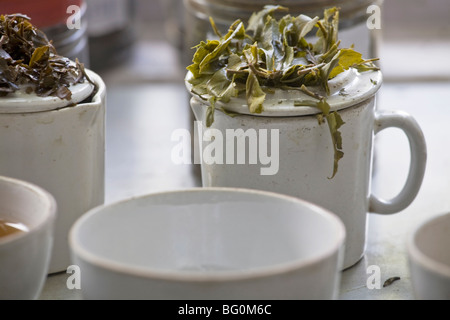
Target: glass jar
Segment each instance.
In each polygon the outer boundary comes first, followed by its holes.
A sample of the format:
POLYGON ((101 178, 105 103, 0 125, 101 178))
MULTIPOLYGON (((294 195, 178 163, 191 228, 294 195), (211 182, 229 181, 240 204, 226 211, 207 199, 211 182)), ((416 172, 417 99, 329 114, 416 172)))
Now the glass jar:
MULTIPOLYGON (((229 27, 236 19, 240 19, 246 24, 252 13, 260 10, 266 5, 280 5, 289 8, 289 14, 293 15, 304 14, 313 17, 317 16, 322 17, 324 9, 331 7, 340 7, 340 15, 339 38, 343 47, 348 47, 354 44, 356 50, 362 53, 365 58, 372 58, 377 57, 377 45, 380 32, 377 32, 377 29, 368 27, 367 21, 370 17, 370 13, 367 13, 369 6, 374 5, 381 7, 383 0, 290 0, 282 0, 278 1, 274 0, 248 0, 244 1, 240 0, 184 0, 185 9, 185 27, 186 31, 185 44, 185 49, 186 63, 189 64, 193 54, 192 47, 196 45, 202 40, 216 38, 209 21, 209 17, 213 18, 218 28, 221 32, 226 33, 229 27)), ((287 13, 281 12, 280 17, 287 13)))

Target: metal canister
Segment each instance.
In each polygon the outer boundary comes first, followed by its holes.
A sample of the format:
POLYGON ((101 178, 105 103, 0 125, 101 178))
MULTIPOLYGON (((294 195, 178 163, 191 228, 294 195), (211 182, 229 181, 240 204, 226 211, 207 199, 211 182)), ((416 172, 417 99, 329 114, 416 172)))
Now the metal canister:
POLYGON ((134 0, 86 0, 87 7, 88 35, 90 52, 89 50, 91 69, 94 70, 104 69, 125 61, 134 43, 136 38, 133 18, 134 12, 134 0))

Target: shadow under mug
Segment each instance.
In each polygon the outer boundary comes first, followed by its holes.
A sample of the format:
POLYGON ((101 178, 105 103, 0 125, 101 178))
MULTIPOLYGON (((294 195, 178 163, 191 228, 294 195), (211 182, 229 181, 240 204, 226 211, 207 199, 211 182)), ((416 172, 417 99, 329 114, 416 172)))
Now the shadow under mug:
MULTIPOLYGON (((294 196, 319 205, 338 215, 346 226, 347 234, 344 264, 344 269, 352 266, 362 258, 365 248, 367 212, 389 214, 398 212, 409 206, 416 196, 421 186, 425 170, 427 153, 425 139, 418 124, 413 117, 402 111, 391 111, 375 110, 375 95, 382 83, 381 72, 350 78, 349 83, 360 81, 358 91, 354 91, 354 98, 350 96, 344 106, 338 111, 345 123, 341 128, 344 157, 339 161, 337 174, 332 178, 334 151, 328 126, 317 122, 317 114, 302 114, 302 108, 295 108, 289 98, 283 100, 273 108, 259 115, 241 114, 228 115, 216 109, 212 126, 208 129, 205 125, 205 119, 209 103, 194 95, 191 99, 191 107, 197 120, 196 143, 201 157, 202 182, 204 187, 235 187, 265 190, 294 196), (390 127, 400 128, 408 137, 411 153, 410 169, 406 183, 398 195, 389 200, 379 199, 369 191, 372 172, 373 137, 382 130, 390 127), (239 143, 244 144, 248 141, 245 156, 248 163, 238 164, 235 153, 235 163, 230 163, 229 150, 239 153, 239 143), (222 147, 226 154, 221 161, 212 150, 214 144, 218 151, 221 137, 225 140, 222 147), (261 147, 271 156, 271 163, 261 161, 261 147), (255 154, 260 156, 258 163, 249 165, 249 158, 255 154), (235 134, 231 140, 226 138, 230 131, 235 134), (273 174, 263 174, 270 167, 273 174), (275 117, 270 114, 273 110, 277 113, 275 117), (287 116, 282 117, 283 111, 287 116)), ((236 112, 242 106, 246 107, 246 100, 238 97, 229 110, 236 112)), ((336 101, 342 102, 342 98, 335 93, 336 101)))

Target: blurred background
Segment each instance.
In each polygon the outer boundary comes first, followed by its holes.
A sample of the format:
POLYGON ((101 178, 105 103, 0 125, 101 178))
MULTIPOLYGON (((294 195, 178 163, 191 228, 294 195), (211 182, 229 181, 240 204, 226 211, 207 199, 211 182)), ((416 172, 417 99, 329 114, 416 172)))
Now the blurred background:
MULTIPOLYGON (((429 78, 450 78, 450 64, 446 63, 442 65, 438 60, 430 57, 434 52, 443 57, 450 56, 450 0, 420 0, 346 1, 340 1, 324 1, 331 5, 344 6, 348 3, 363 4, 365 9, 371 3, 379 4, 381 8, 381 29, 375 31, 377 39, 377 52, 373 53, 380 57, 386 81, 406 78, 410 80, 414 77, 429 78)), ((136 0, 136 5, 139 9, 137 17, 142 27, 149 31, 144 33, 139 33, 141 41, 169 44, 179 50, 185 45, 186 37, 193 33, 192 12, 196 9, 183 4, 183 0, 136 0), (164 25, 164 31, 160 28, 164 25)), ((314 3, 316 1, 285 1, 285 3, 314 3)), ((182 59, 183 64, 189 63, 189 54, 182 59)), ((185 1, 185 3, 201 3, 206 1, 185 1)), ((359 12, 367 19, 369 14, 359 12)), ((355 34, 353 43, 358 43, 355 34)), ((244 1, 234 1, 240 4, 244 1)), ((253 1, 245 1, 246 4, 253 1)), ((210 2, 221 2, 216 0, 210 2)))
MULTIPOLYGON (((337 5, 351 12, 340 20, 346 20, 347 25, 341 25, 341 36, 348 36, 348 44, 372 40, 370 49, 359 48, 366 56, 375 55, 381 59, 381 63, 386 81, 423 78, 430 79, 448 79, 450 75, 450 63, 441 64, 439 59, 429 57, 435 52, 442 57, 450 56, 450 0, 387 0, 383 1, 341 0, 339 1, 325 1, 327 5, 337 5), (367 35, 366 21, 370 15, 364 10, 371 4, 378 4, 381 9, 381 18, 380 29, 374 29, 367 35), (363 8, 357 11, 354 7, 363 8)), ((135 60, 122 59, 108 66, 110 68, 139 63, 140 68, 132 70, 133 76, 121 70, 117 73, 124 77, 137 77, 143 80, 182 80, 184 76, 184 67, 189 64, 193 53, 189 48, 210 31, 207 15, 211 14, 219 25, 222 21, 224 26, 233 21, 235 16, 242 16, 244 20, 251 10, 261 7, 263 1, 245 1, 248 7, 240 1, 199 0, 85 0, 88 4, 105 3, 112 7, 114 3, 122 3, 122 13, 128 13, 128 21, 123 17, 118 19, 117 25, 122 25, 122 33, 114 40, 120 48, 120 36, 122 37, 122 48, 134 43, 133 51, 135 60), (253 2, 258 5, 250 6, 253 2)), ((322 9, 315 1, 306 0, 300 1, 283 1, 294 8, 293 12, 320 14, 322 9), (304 2, 310 5, 303 6, 304 2), (311 3, 315 6, 312 10, 311 3)), ((92 67, 103 66, 100 52, 107 47, 91 39, 90 43, 93 57, 92 67)), ((96 18, 88 14, 89 22, 96 18)), ((116 77, 116 81, 121 81, 121 77, 116 77)), ((278 1, 266 1, 273 4, 278 1)))
POLYGON ((189 63, 193 52, 188 48, 211 35, 208 19, 210 14, 221 28, 227 26, 238 16, 245 21, 252 11, 260 9, 263 3, 280 3, 291 7, 291 13, 320 14, 324 6, 341 6, 341 35, 345 45, 354 43, 363 47, 359 48, 367 57, 376 56, 381 58, 386 80, 397 80, 414 77, 447 78, 450 73, 449 63, 438 67, 438 59, 429 58, 436 49, 442 57, 450 54, 450 2, 445 0, 345 0, 316 2, 309 0, 260 1, 214 0, 42 0, 38 1, 22 0, 0 0, 0 13, 22 12, 31 16, 34 23, 45 30, 62 55, 77 57, 88 66, 114 82, 143 81, 182 81, 185 68, 189 63), (365 10, 372 4, 378 5, 381 9, 379 29, 370 30, 365 26, 370 14, 365 10), (66 21, 81 18, 81 28, 67 29, 66 21), (80 13, 67 10, 72 4, 82 8, 80 13))
MULTIPOLYGON (((363 3, 366 7, 371 3, 379 4, 381 8, 381 29, 373 30, 377 38, 377 51, 373 53, 380 57, 386 81, 406 78, 410 80, 414 77, 433 78, 450 78, 450 64, 438 65, 440 59, 431 58, 432 52, 439 52, 438 56, 445 57, 450 56, 450 2, 446 0, 386 0, 382 1, 328 1, 329 5, 345 5, 349 2, 354 3, 363 3)), ((193 51, 186 51, 187 41, 195 43, 195 36, 191 36, 196 31, 192 16, 202 14, 198 5, 209 1, 156 0, 85 0, 89 3, 102 2, 128 2, 130 13, 130 23, 135 22, 134 33, 137 55, 153 66, 152 70, 144 70, 142 76, 151 80, 158 72, 162 72, 164 78, 180 79, 175 66, 180 63, 183 74, 185 65, 189 64, 193 51), (179 59, 173 63, 171 67, 159 65, 156 60, 166 54, 173 59, 178 54, 179 59), (147 55, 139 56, 148 49, 147 55)), ((285 3, 310 3, 315 1, 285 1, 285 3)), ((242 1, 231 1, 231 5, 242 6, 242 1)), ((364 12, 360 12, 365 20, 370 15, 364 12)), ((352 40, 358 43, 355 34, 352 40)), ((203 15, 209 8, 203 9, 203 15)), ((210 1, 213 4, 221 1, 210 1)), ((197 19, 205 20, 204 16, 197 19)), ((208 22, 205 28, 210 27, 208 22)), ((248 3, 253 1, 244 1, 248 3)))
MULTIPOLYGON (((371 40, 370 49, 358 48, 368 56, 378 56, 383 69, 385 81, 396 81, 418 79, 450 79, 450 63, 440 63, 440 59, 430 58, 434 53, 442 57, 450 57, 450 0, 416 0, 354 1, 339 1, 325 1, 327 5, 337 5, 346 9, 358 19, 347 16, 340 20, 347 20, 347 25, 341 26, 341 36, 349 37, 348 44, 354 43, 359 44, 371 40), (378 4, 381 9, 381 28, 372 30, 370 35, 365 23, 370 15, 363 11, 371 4, 378 4), (363 9, 355 13, 355 6, 363 9), (353 27, 354 31, 349 31, 353 27)), ((85 0, 88 4, 97 2, 126 3, 129 16, 128 31, 123 32, 122 37, 133 42, 134 61, 123 59, 108 67, 117 69, 116 81, 127 81, 138 78, 142 80, 157 81, 166 80, 181 81, 184 77, 184 67, 189 64, 193 52, 189 48, 210 31, 207 15, 212 14, 217 23, 225 25, 233 20, 234 16, 248 17, 250 10, 261 6, 262 1, 244 1, 249 8, 241 1, 190 0, 85 0), (139 68, 131 68, 131 75, 118 66, 138 64, 139 68), (255 2, 257 6, 249 6, 255 2)), ((320 6, 309 0, 297 1, 283 1, 294 7, 294 12, 316 13, 320 6), (314 4, 315 8, 311 9, 310 5, 302 7, 303 3, 314 4)), ((102 51, 106 46, 94 46, 92 51, 102 51)), ((92 67, 102 64, 95 57, 92 67)), ((90 41, 91 46, 97 42, 90 41)), ((277 1, 267 1, 272 4, 277 1)))

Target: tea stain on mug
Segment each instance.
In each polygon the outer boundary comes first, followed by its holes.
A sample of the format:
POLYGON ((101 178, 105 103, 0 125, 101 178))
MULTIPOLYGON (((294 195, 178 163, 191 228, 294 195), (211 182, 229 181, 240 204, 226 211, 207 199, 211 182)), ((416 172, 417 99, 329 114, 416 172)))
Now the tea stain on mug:
POLYGON ((52 124, 54 121, 55 120, 53 116, 43 116, 45 117, 41 117, 41 118, 36 120, 36 121, 38 124, 42 124, 46 125, 48 124, 52 124))
POLYGON ((60 136, 58 137, 60 138, 55 139, 53 143, 53 145, 57 146, 61 145, 61 146, 66 144, 64 143, 63 138, 64 137, 60 136))
POLYGON ((0 220, 0 238, 3 237, 11 235, 16 233, 29 231, 28 230, 28 228, 24 225, 25 224, 12 222, 1 219, 0 220))

